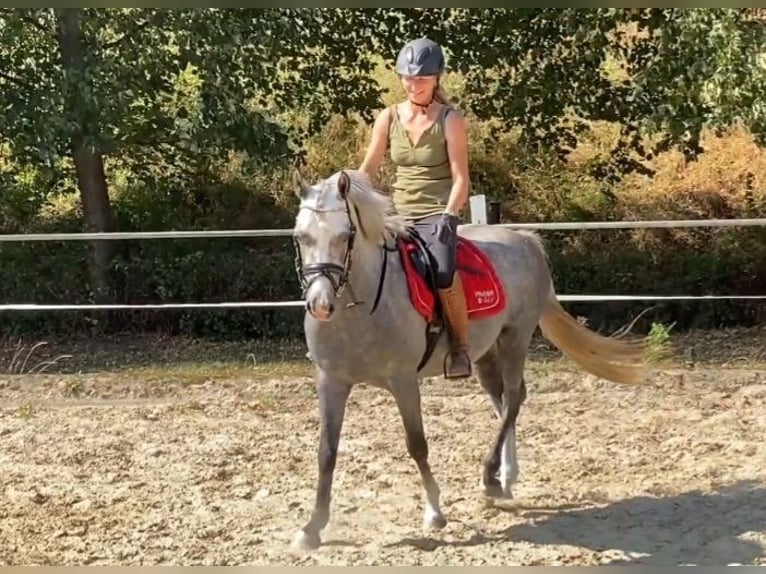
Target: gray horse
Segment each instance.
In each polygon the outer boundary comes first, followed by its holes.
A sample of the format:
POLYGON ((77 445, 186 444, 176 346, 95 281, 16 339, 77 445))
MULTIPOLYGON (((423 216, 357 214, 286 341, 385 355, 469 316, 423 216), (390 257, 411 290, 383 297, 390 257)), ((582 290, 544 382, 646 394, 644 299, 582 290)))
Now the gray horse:
MULTIPOLYGON (((345 170, 310 185, 296 172, 294 180, 300 203, 294 229, 296 263, 304 291, 306 310, 304 326, 309 354, 315 364, 320 417, 317 490, 312 516, 296 537, 295 545, 309 550, 321 545, 320 533, 329 521, 332 481, 346 405, 352 386, 363 382, 392 392, 403 422, 407 448, 419 471, 424 493, 424 524, 431 528, 443 528, 447 523, 440 506, 440 490, 430 468, 421 412, 419 378, 441 375, 448 342, 445 330, 425 365, 417 371, 426 349, 425 318, 413 307, 399 254, 394 250, 397 239, 408 235, 408 223, 394 212, 390 198, 375 189, 363 172, 345 170)), ((501 425, 484 462, 482 480, 485 495, 497 498, 512 498, 511 487, 517 477, 515 421, 526 395, 524 369, 527 350, 536 327, 568 357, 591 374, 619 383, 636 384, 644 379, 643 342, 607 338, 587 329, 562 309, 555 294, 546 255, 538 235, 497 226, 463 225, 458 230, 489 256, 506 292, 506 306, 499 314, 470 321, 470 353, 478 380, 490 398, 501 425)))

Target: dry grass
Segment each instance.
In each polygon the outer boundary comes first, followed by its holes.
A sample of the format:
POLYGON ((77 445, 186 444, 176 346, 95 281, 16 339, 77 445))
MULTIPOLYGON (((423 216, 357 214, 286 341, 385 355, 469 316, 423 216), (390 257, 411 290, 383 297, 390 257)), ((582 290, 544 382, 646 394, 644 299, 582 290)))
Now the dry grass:
POLYGON ((41 374, 50 368, 54 368, 63 360, 69 359, 73 356, 69 354, 60 354, 56 356, 49 356, 40 362, 33 359, 34 353, 49 343, 45 341, 39 341, 29 347, 20 340, 11 348, 7 350, 12 352, 5 370, 9 375, 41 374))
POLYGON ((658 157, 655 163, 658 175, 651 181, 636 177, 628 178, 623 187, 622 193, 636 205, 660 203, 664 209, 674 208, 678 215, 694 218, 716 217, 720 218, 741 217, 762 211, 766 205, 766 151, 758 147, 749 133, 744 128, 733 128, 720 137, 707 133, 702 142, 706 150, 704 155, 696 162, 685 164, 679 152, 669 152, 658 157))

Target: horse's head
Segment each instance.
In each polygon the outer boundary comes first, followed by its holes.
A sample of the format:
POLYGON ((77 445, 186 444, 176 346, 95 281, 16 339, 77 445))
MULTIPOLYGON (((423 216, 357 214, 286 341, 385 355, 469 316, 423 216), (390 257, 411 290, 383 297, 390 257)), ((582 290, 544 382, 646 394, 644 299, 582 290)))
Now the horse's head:
POLYGON ((380 246, 388 236, 404 232, 406 225, 403 219, 394 213, 390 198, 374 189, 368 177, 361 171, 346 170, 337 172, 331 176, 312 184, 306 183, 299 172, 295 172, 293 181, 300 203, 293 234, 296 256, 296 267, 303 290, 307 310, 317 320, 329 321, 336 310, 337 301, 350 279, 351 266, 355 248, 363 252, 360 256, 362 269, 356 273, 365 273, 365 260, 374 258, 369 250, 380 246))
POLYGON ((296 253, 296 266, 303 289, 307 310, 318 320, 329 320, 334 312, 336 300, 341 294, 349 279, 352 252, 356 235, 356 227, 351 216, 348 195, 351 184, 349 177, 345 172, 340 172, 313 185, 307 184, 297 171, 293 177, 300 203, 293 236, 296 253))

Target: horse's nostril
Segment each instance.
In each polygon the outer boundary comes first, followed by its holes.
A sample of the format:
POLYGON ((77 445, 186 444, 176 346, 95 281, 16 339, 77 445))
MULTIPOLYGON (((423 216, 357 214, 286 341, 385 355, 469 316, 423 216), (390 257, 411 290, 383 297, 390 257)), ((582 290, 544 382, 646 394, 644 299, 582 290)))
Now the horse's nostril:
POLYGON ((307 311, 311 311, 311 304, 309 300, 306 300, 305 305, 305 307, 307 311))
POLYGON ((328 313, 331 314, 334 312, 334 304, 330 303, 328 307, 328 313))

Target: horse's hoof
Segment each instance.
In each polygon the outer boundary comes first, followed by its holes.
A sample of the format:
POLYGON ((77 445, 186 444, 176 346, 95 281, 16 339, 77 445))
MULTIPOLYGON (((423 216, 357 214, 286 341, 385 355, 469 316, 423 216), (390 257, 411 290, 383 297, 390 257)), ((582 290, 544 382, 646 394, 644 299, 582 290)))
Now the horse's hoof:
POLYGON ((443 514, 439 513, 427 512, 425 513, 423 522, 425 528, 429 529, 440 530, 446 527, 447 521, 443 514))
POLYGON ((514 497, 511 486, 507 486, 503 488, 502 487, 501 494, 498 498, 502 500, 512 500, 515 498, 514 497))
POLYGON ((293 548, 306 551, 309 550, 316 550, 321 544, 321 540, 318 533, 311 533, 301 529, 295 536, 293 542, 293 548))
POLYGON ((504 498, 504 490, 499 482, 494 483, 484 484, 483 487, 483 491, 485 496, 489 498, 498 499, 504 498))

